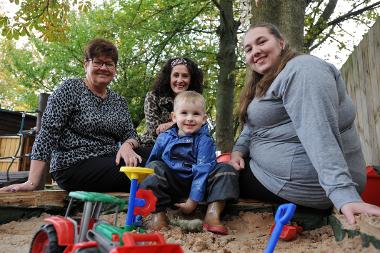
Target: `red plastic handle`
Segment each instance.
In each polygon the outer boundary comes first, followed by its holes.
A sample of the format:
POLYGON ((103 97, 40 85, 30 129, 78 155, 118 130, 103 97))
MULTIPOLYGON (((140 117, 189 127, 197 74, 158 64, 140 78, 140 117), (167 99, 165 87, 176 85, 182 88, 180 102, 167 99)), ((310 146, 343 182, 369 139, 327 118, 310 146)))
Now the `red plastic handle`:
POLYGON ((136 192, 136 198, 145 199, 145 205, 143 206, 136 206, 134 210, 134 215, 141 215, 144 217, 148 216, 151 213, 155 210, 157 199, 152 190, 148 190, 140 189, 136 192))
POLYGON ((155 242, 158 244, 166 244, 165 240, 162 234, 158 233, 141 234, 135 233, 124 233, 123 236, 123 241, 126 246, 135 246, 136 244, 136 242, 155 242))

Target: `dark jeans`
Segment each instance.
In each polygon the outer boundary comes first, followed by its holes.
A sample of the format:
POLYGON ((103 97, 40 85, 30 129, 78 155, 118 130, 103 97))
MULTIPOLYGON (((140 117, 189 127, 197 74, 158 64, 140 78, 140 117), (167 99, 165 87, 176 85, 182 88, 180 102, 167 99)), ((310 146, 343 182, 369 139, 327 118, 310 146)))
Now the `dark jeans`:
MULTIPOLYGON (((164 211, 169 207, 183 199, 189 197, 192 183, 192 179, 184 179, 180 177, 162 161, 154 161, 147 165, 154 169, 155 173, 149 176, 141 183, 140 188, 152 190, 157 198, 156 212, 164 211)), ((218 164, 213 172, 210 173, 207 182, 205 199, 208 203, 220 200, 232 201, 236 201, 239 195, 238 182, 238 175, 237 171, 229 167, 221 166, 218 164)))

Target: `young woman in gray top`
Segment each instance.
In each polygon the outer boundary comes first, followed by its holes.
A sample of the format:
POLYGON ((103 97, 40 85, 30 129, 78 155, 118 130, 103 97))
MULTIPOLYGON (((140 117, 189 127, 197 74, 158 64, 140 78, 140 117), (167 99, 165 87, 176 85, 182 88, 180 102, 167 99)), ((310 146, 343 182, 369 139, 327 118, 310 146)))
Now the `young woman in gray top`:
POLYGON ((380 216, 380 208, 363 202, 359 193, 363 191, 366 182, 365 165, 358 137, 353 123, 355 118, 355 109, 351 100, 346 93, 344 83, 337 69, 332 65, 318 58, 308 55, 300 55, 291 50, 284 38, 276 27, 266 22, 250 28, 244 38, 244 48, 247 64, 252 68, 252 75, 243 92, 240 108, 240 119, 244 127, 233 149, 230 163, 235 169, 240 170, 240 186, 241 196, 282 202, 289 201, 302 206, 318 209, 328 209, 332 204, 343 213, 350 223, 355 223, 354 213, 367 213, 380 216))

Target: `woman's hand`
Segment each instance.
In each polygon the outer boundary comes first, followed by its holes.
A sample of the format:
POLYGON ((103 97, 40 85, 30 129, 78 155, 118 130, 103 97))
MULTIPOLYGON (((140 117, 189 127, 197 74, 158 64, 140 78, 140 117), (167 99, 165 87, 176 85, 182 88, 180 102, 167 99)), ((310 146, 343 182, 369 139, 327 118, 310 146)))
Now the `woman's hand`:
POLYGON ((174 122, 170 121, 171 122, 164 123, 159 125, 156 130, 157 135, 158 135, 163 132, 170 128, 172 125, 173 127, 174 122))
POLYGON ((348 203, 343 205, 341 209, 341 211, 347 219, 348 223, 352 225, 356 223, 354 215, 357 214, 365 214, 374 215, 380 217, 380 207, 368 203, 362 202, 356 202, 352 203, 348 203))
POLYGON ((241 152, 235 151, 231 153, 231 158, 229 162, 227 162, 237 170, 241 170, 245 168, 245 163, 243 158, 243 154, 241 152))
POLYGON ((179 208, 184 214, 189 214, 193 212, 196 208, 198 204, 197 202, 192 200, 193 199, 188 198, 186 202, 184 203, 176 203, 175 206, 179 208))
POLYGON ((0 188, 0 192, 10 192, 27 191, 32 191, 37 190, 37 185, 33 184, 31 184, 29 180, 23 183, 18 184, 14 184, 0 188))
POLYGON ((127 139, 121 146, 116 156, 116 164, 119 165, 121 158, 123 159, 126 165, 126 166, 130 166, 135 167, 140 163, 142 162, 142 160, 141 156, 134 152, 131 142, 130 143, 127 139))
POLYGON ((14 184, 1 188, 0 187, 0 192, 10 192, 27 191, 31 191, 44 189, 46 174, 48 173, 49 169, 49 165, 47 162, 39 160, 35 160, 31 160, 29 175, 28 179, 26 182, 19 184, 14 184))

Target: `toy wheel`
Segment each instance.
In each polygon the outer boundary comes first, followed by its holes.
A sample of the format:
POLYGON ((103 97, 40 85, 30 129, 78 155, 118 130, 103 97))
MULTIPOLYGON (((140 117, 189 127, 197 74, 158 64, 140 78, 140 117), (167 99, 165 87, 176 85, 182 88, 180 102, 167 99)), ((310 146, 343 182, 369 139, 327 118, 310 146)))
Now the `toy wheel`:
POLYGON ((35 234, 34 238, 33 238, 30 250, 30 253, 61 253, 65 250, 65 246, 59 246, 58 243, 58 239, 56 231, 53 225, 51 224, 47 224, 43 226, 42 226, 39 231, 35 234))

